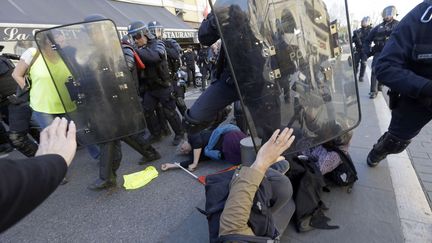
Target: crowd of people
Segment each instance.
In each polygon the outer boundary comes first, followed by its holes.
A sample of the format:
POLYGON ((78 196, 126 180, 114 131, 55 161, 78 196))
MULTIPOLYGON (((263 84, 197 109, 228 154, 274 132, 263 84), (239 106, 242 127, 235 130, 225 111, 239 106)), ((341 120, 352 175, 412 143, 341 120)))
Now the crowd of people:
MULTIPOLYGON (((122 156, 120 142, 124 141, 143 156, 141 164, 162 158, 151 143, 174 131, 173 145, 178 147, 179 153, 191 155, 189 160, 183 162, 179 165, 191 171, 197 170, 199 162, 207 160, 224 160, 236 165, 242 164, 240 142, 249 135, 236 126, 224 123, 230 112, 229 106, 240 99, 228 65, 226 54, 220 44, 215 15, 211 12, 199 27, 199 39, 203 48, 197 53, 189 47, 183 52, 177 41, 163 38, 163 26, 155 20, 149 23, 137 20, 129 24, 128 33, 121 41, 126 63, 136 82, 147 129, 140 133, 86 146, 91 157, 99 161, 100 170, 99 177, 88 188, 92 190, 101 190, 116 186, 116 171, 119 167, 122 156), (184 99, 184 89, 178 86, 177 74, 183 63, 188 74, 188 84, 197 87, 195 61, 204 77, 209 77, 212 83, 191 107, 187 108, 184 99)), ((71 73, 51 47, 56 43, 63 49, 64 37, 61 32, 53 32, 52 38, 38 40, 40 49, 30 48, 24 52, 12 75, 19 87, 19 91, 12 99, 9 109, 9 137, 13 146, 29 158, 21 161, 2 160, 0 164, 1 193, 0 232, 6 230, 42 202, 65 178, 67 168, 73 159, 77 145, 75 124, 66 120, 68 110, 75 110, 74 102, 65 102, 51 77, 63 77, 65 81, 71 73), (33 122, 42 132, 39 137, 29 135, 33 122)), ((354 70, 360 81, 364 80, 365 67, 367 58, 373 56, 370 98, 375 98, 381 83, 397 93, 392 109, 392 120, 388 130, 373 147, 367 158, 367 164, 373 168, 389 154, 401 152, 432 118, 431 100, 432 90, 430 67, 431 56, 427 47, 429 40, 426 27, 430 20, 432 1, 426 0, 415 8, 400 22, 395 20, 396 8, 392 5, 382 11, 383 23, 372 29, 369 16, 362 19, 361 28, 353 32, 353 41, 355 45, 354 70)), ((279 156, 293 144, 295 138, 293 129, 287 128, 280 130, 273 127, 260 134, 264 142, 251 166, 240 166, 233 175, 224 209, 220 217, 219 235, 253 236, 257 234, 248 222, 255 195, 270 167, 285 159, 279 156)), ((315 167, 323 174, 329 173, 342 163, 322 145, 303 152, 303 156, 318 157, 315 167)), ((286 187, 275 186, 275 198, 284 198, 269 206, 274 214, 292 198, 293 190, 284 170, 274 173, 285 178, 286 187)), ((89 23, 106 20, 105 16, 94 14, 84 20, 89 23)), ((338 146, 347 153, 351 133, 338 146)), ((162 171, 178 168, 178 164, 164 163, 161 167, 162 171)), ((289 222, 291 216, 284 219, 289 222)))

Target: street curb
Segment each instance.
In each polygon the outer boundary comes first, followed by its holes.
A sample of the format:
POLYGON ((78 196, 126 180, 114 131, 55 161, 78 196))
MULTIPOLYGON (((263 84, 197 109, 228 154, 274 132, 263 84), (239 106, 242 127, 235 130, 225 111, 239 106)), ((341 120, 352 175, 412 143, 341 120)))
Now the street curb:
MULTIPOLYGON (((405 242, 432 242, 432 212, 426 197, 411 161, 406 151, 396 155, 391 155, 387 156, 388 165, 390 172, 393 187, 394 191, 403 234, 405 242)), ((373 101, 378 119, 379 123, 379 127, 382 134, 387 131, 391 118, 391 113, 381 92, 373 101)), ((369 67, 367 67, 367 73, 368 77, 371 77, 369 67)), ((370 86, 370 78, 368 81, 370 86)))

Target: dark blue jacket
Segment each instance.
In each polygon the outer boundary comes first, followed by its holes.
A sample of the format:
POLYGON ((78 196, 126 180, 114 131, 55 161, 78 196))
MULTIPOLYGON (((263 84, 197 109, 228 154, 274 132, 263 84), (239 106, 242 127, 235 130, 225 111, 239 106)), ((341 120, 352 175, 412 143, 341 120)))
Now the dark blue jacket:
MULTIPOLYGON (((428 82, 432 82, 432 21, 425 23, 421 23, 421 18, 431 4, 424 2, 418 5, 405 16, 393 32, 390 39, 386 44, 375 66, 376 75, 378 80, 393 90, 401 94, 414 98, 418 98, 422 90, 428 82)), ((429 9, 429 13, 426 18, 432 14, 432 9, 429 9)))
POLYGON ((166 51, 163 41, 155 39, 148 41, 147 45, 136 50, 137 53, 145 65, 145 68, 140 75, 140 84, 145 86, 149 90, 154 90, 169 87, 170 85, 170 81, 168 65, 166 51))
POLYGON ((366 26, 368 27, 362 27, 354 31, 353 34, 352 40, 355 45, 355 48, 357 52, 362 52, 363 43, 364 43, 372 28, 371 26, 366 26))
POLYGON ((395 29, 399 22, 398 20, 393 20, 390 22, 383 22, 371 30, 365 39, 363 45, 363 51, 364 55, 371 56, 375 56, 375 55, 380 53, 384 47, 394 29, 395 29), (371 43, 374 42, 374 46, 371 50, 371 43))
MULTIPOLYGON (((199 40, 202 45, 209 46, 213 45, 216 41, 220 39, 219 33, 217 29, 216 20, 214 14, 210 13, 205 20, 201 23, 198 33, 199 40)), ((221 46, 220 52, 218 56, 218 59, 215 66, 216 70, 215 69, 216 79, 227 80, 231 78, 231 74, 227 66, 227 62, 225 59, 225 54, 223 46, 221 46)))

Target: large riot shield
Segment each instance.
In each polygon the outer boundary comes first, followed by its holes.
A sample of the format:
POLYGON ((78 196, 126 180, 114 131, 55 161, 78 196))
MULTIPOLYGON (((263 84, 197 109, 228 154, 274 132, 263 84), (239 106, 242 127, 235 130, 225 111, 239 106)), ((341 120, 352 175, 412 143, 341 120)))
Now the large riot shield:
POLYGON ((346 16, 346 3, 342 0, 291 0, 287 1, 277 0, 217 0, 213 8, 217 21, 217 25, 231 71, 239 93, 244 112, 248 120, 249 129, 256 145, 266 141, 277 128, 292 127, 296 136, 295 144, 286 152, 297 152, 323 143, 341 135, 357 126, 360 121, 360 114, 357 84, 354 78, 349 41, 349 21, 346 16), (330 2, 336 13, 329 12, 325 2, 330 2))
POLYGON ((48 69, 64 108, 66 115, 77 124, 77 133, 78 141, 82 144, 94 144, 109 141, 140 132, 145 128, 145 121, 135 82, 133 77, 127 66, 114 22, 107 20, 73 24, 44 30, 36 33, 35 37, 38 47, 48 69))

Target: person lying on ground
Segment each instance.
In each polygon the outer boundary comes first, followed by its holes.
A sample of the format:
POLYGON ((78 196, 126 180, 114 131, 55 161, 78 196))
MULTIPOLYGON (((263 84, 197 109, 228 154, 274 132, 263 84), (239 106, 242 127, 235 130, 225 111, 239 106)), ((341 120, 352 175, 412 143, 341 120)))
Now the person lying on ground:
MULTIPOLYGON (((221 124, 215 130, 205 129, 198 133, 188 135, 188 139, 181 142, 179 146, 179 152, 182 154, 191 154, 191 158, 180 163, 181 167, 187 168, 191 171, 193 171, 197 168, 199 161, 210 160, 224 160, 236 165, 241 164, 240 149, 240 141, 247 136, 236 126, 232 124, 221 124)), ((173 163, 164 163, 161 167, 162 172, 173 168, 179 168, 173 163)))
POLYGON ((40 137, 40 143, 37 151, 35 157, 20 160, 0 159, 0 233, 6 230, 23 218, 43 202, 57 187, 62 181, 74 157, 77 145, 76 140, 76 127, 73 121, 69 122, 64 118, 61 119, 57 117, 52 123, 41 132, 40 137))
MULTIPOLYGON (((230 192, 220 219, 219 236, 232 235, 248 235, 252 236, 255 234, 248 224, 248 222, 254 198, 259 186, 270 166, 276 163, 280 160, 279 156, 291 146, 295 138, 293 135, 293 129, 285 128, 281 133, 279 129, 275 131, 271 137, 258 151, 255 161, 250 167, 242 166, 233 176, 230 187, 230 192)), ((292 192, 286 199, 287 202, 291 197, 292 192)))

